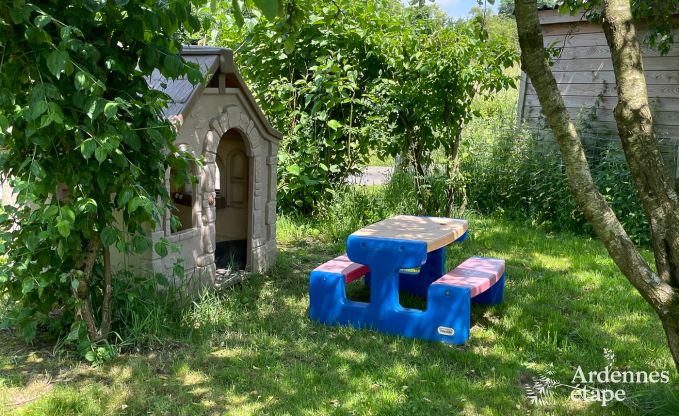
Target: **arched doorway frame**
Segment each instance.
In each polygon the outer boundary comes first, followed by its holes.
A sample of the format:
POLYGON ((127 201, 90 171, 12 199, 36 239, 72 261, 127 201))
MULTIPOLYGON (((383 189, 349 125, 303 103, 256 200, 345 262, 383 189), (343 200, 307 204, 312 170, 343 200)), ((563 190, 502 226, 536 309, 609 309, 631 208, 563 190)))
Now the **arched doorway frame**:
MULTIPOLYGON (((206 254, 214 254, 216 246, 216 209, 214 205, 210 205, 210 199, 214 203, 216 184, 216 163, 218 148, 223 137, 233 131, 242 138, 248 163, 247 196, 248 200, 246 262, 246 270, 252 270, 252 260, 254 221, 256 166, 255 150, 261 145, 261 136, 253 121, 240 106, 234 105, 226 107, 209 122, 210 128, 206 134, 203 145, 202 153, 205 163, 202 169, 201 182, 202 203, 201 222, 202 232, 201 250, 206 254)), ((226 171, 221 171, 220 175, 224 175, 226 171)), ((226 164, 224 169, 230 169, 226 164)), ((228 165, 228 161, 223 161, 228 165)))

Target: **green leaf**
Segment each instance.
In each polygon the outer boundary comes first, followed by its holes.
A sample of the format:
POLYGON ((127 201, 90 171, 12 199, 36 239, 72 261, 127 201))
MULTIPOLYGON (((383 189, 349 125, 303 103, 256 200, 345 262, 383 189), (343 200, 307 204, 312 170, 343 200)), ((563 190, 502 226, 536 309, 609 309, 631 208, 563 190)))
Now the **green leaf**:
POLYGON ((85 107, 86 113, 91 120, 94 120, 102 113, 104 100, 98 97, 92 97, 86 102, 85 107))
POLYGON ((58 214, 59 209, 57 205, 49 205, 45 210, 43 214, 45 218, 50 219, 48 218, 52 218, 58 214))
POLYGON ((200 20, 195 16, 193 14, 189 16, 188 17, 186 21, 185 24, 190 33, 194 33, 198 32, 201 28, 200 20))
POLYGON ((80 330, 79 326, 77 326, 71 330, 68 335, 66 339, 66 341, 74 341, 79 339, 79 334, 80 330))
POLYGON ((30 5, 26 5, 20 6, 16 3, 15 6, 9 8, 10 17, 15 24, 20 24, 24 22, 29 20, 31 14, 35 6, 30 5))
POLYGON ((90 138, 88 138, 81 143, 80 149, 81 153, 85 159, 89 159, 94 153, 97 148, 97 145, 94 139, 90 138))
POLYGON ((32 277, 24 280, 23 279, 22 286, 22 293, 25 294, 29 293, 34 290, 35 286, 35 281, 32 277))
POLYGON ((161 273, 156 273, 155 275, 155 279, 157 284, 165 287, 169 285, 169 282, 165 275, 161 273))
POLYGON ((76 90, 84 90, 90 87, 92 83, 91 80, 91 76, 85 72, 83 71, 78 71, 74 76, 74 83, 76 90))
POLYGON ((168 247, 169 243, 166 239, 162 239, 155 243, 154 248, 155 252, 160 256, 163 257, 167 256, 168 252, 168 247))
POLYGON ((75 214, 71 207, 67 205, 63 205, 60 209, 61 211, 61 217, 64 218, 71 223, 75 222, 75 214))
POLYGON ((117 113, 117 110, 119 106, 119 104, 114 102, 107 102, 104 107, 104 113, 106 117, 106 118, 110 119, 115 117, 117 113))
POLYGON ((275 19, 279 12, 279 0, 254 0, 254 3, 257 8, 260 9, 266 18, 271 21, 275 19))
POLYGON ((84 0, 84 4, 87 9, 92 12, 97 12, 102 9, 105 5, 106 4, 106 0, 84 0))
POLYGON ((56 102, 49 102, 48 105, 48 110, 50 114, 50 119, 55 122, 59 124, 63 124, 63 114, 60 107, 59 106, 56 102))
POLYGON ((101 238, 102 244, 107 247, 113 245, 117 242, 118 237, 118 233, 116 229, 110 226, 106 226, 102 231, 101 234, 101 238))
POLYGON ((132 245, 133 251, 137 254, 141 254, 145 252, 150 246, 150 243, 149 238, 141 235, 135 235, 132 240, 132 245))
POLYGON ((56 226, 57 229, 59 233, 62 237, 66 238, 70 235, 71 229, 71 223, 64 221, 59 221, 56 226))
POLYGON ((92 363, 94 363, 97 358, 96 355, 97 354, 93 351, 91 350, 86 352, 85 357, 86 360, 92 363))
POLYGON ((168 78, 175 78, 180 75, 183 64, 181 59, 178 55, 174 54, 170 54, 165 57, 164 62, 164 69, 168 78))
POLYGON ((143 50, 142 55, 142 59, 145 64, 150 68, 155 68, 158 64, 160 57, 157 47, 154 45, 146 45, 143 50))
POLYGON ((69 38, 72 32, 72 28, 69 26, 63 26, 60 30, 60 36, 62 40, 65 40, 69 38))
POLYGON ((71 285, 72 289, 77 290, 80 282, 79 281, 77 278, 73 278, 71 281, 71 285))
POLYGON ((133 189, 131 188, 125 188, 120 191, 120 192, 117 197, 117 200, 118 208, 121 208, 127 204, 134 195, 133 189))
POLYGON ((301 170, 300 166, 296 164, 294 164, 287 167, 286 166, 286 171, 292 174, 293 175, 297 176, 300 174, 301 170))
POLYGON ((59 78, 61 73, 65 71, 68 63, 70 59, 69 54, 65 51, 58 50, 54 50, 48 55, 47 62, 47 66, 51 73, 59 78))
POLYGON ((232 0, 232 10, 236 24, 241 28, 244 24, 244 18, 242 13, 242 9, 241 9, 239 0, 232 0))
POLYGON ((31 172, 34 176, 38 178, 42 177, 44 172, 42 168, 36 160, 32 160, 30 167, 31 172))
POLYGON ((343 125, 338 121, 334 119, 330 119, 332 120, 328 121, 328 126, 335 131, 343 125))
POLYGON ((56 251, 58 256, 63 259, 65 252, 64 243, 63 245, 63 240, 59 240, 57 244, 56 251))
POLYGON ((150 200, 146 198, 144 201, 143 208, 150 216, 152 214, 154 209, 154 205, 150 200))
POLYGON ((295 37, 293 36, 289 36, 285 39, 284 44, 284 50, 288 55, 293 53, 294 52, 295 44, 295 37))
POLYGON ((128 204, 128 213, 132 213, 145 204, 145 198, 141 196, 136 196, 130 200, 128 204))
POLYGON ((137 134, 133 132, 129 132, 129 133, 123 135, 123 142, 128 145, 134 150, 139 150, 141 147, 141 142, 138 135, 137 134))
POLYGON ((35 25, 39 27, 40 28, 42 28, 48 24, 53 20, 51 16, 47 15, 38 15, 34 20, 35 25))
POLYGON ((173 274, 174 276, 184 278, 185 276, 185 269, 183 263, 180 261, 178 261, 174 264, 173 269, 173 274))
POLYGON ((96 160, 100 163, 101 163, 107 159, 108 155, 108 153, 104 146, 101 146, 97 147, 94 153, 96 160))
POLYGON ((45 101, 35 101, 30 107, 29 115, 28 117, 29 121, 35 120, 38 118, 47 111, 48 107, 48 103, 45 101))
POLYGON ((90 198, 86 198, 88 199, 79 199, 81 204, 78 208, 79 211, 83 213, 89 213, 96 212, 97 208, 97 203, 94 199, 90 198))

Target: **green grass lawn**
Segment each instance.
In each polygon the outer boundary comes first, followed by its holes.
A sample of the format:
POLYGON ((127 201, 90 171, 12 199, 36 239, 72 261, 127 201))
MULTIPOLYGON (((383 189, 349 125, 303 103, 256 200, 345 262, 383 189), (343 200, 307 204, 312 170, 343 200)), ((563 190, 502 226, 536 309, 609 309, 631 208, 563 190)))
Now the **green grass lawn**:
MULTIPOLYGON (((308 320, 308 271, 343 250, 342 244, 325 242, 321 228, 282 219, 279 224, 279 261, 269 276, 254 276, 245 283, 217 295, 206 296, 185 312, 184 335, 138 351, 130 351, 95 369, 47 346, 26 346, 5 333, 0 336, 0 412, 26 415, 227 414, 323 415, 435 415, 450 414, 481 415, 569 414, 616 415, 636 414, 630 403, 603 407, 569 400, 570 391, 558 387, 544 404, 530 404, 523 385, 542 374, 569 385, 578 364, 586 371, 605 369, 604 348, 615 352, 615 367, 638 370, 671 370, 673 382, 677 379, 660 324, 649 307, 620 274, 599 242, 565 234, 551 234, 524 224, 489 218, 470 218, 470 239, 449 249, 447 259, 450 268, 472 255, 496 256, 507 260, 507 280, 505 304, 493 307, 473 307, 471 339, 465 346, 452 346, 383 335, 371 331, 319 325, 308 320)), ((660 385, 623 386, 629 394, 653 395, 660 385)), ((365 299, 367 291, 354 282, 349 290, 352 297, 365 299)), ((418 304, 419 300, 407 299, 403 303, 418 304)))

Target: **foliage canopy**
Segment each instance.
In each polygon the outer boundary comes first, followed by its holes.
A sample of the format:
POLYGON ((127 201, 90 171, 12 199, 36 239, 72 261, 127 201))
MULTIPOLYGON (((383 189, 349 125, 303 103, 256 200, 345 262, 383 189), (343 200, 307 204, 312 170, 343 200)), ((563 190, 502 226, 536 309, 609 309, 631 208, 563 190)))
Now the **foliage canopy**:
MULTIPOLYGON (((9 321, 27 340, 35 336, 37 325, 45 325, 59 335, 69 331, 68 339, 96 341, 107 337, 110 320, 111 272, 110 249, 115 246, 119 251, 140 253, 149 249, 148 230, 154 228, 166 211, 168 196, 164 177, 170 165, 183 173, 188 159, 173 146, 174 130, 162 113, 167 96, 150 88, 146 79, 156 67, 165 78, 188 77, 193 83, 202 80, 198 69, 180 59, 181 33, 199 31, 201 22, 192 14, 192 0, 175 0, 151 3, 141 0, 61 0, 34 3, 18 0, 0 3, 0 171, 16 192, 17 206, 6 206, 0 218, 2 226, 2 248, 6 249, 7 265, 0 275, 0 294, 8 294, 13 306, 9 321), (122 222, 113 214, 118 211, 122 222)), ((162 254, 168 249, 162 242, 155 249, 162 254)))
POLYGON ((472 116, 471 101, 475 95, 488 93, 512 85, 513 79, 504 75, 503 69, 516 63, 515 46, 510 40, 489 36, 482 18, 452 23, 437 6, 417 4, 409 7, 392 0, 372 0, 365 2, 339 0, 332 2, 296 3, 305 18, 298 20, 289 35, 278 36, 281 27, 290 23, 282 18, 272 22, 259 18, 257 13, 246 16, 242 28, 230 17, 218 18, 209 41, 236 49, 241 69, 273 124, 285 134, 279 158, 279 205, 282 209, 309 212, 328 197, 367 161, 371 153, 408 156, 416 154, 419 165, 425 165, 430 151, 452 141, 467 119, 472 116))

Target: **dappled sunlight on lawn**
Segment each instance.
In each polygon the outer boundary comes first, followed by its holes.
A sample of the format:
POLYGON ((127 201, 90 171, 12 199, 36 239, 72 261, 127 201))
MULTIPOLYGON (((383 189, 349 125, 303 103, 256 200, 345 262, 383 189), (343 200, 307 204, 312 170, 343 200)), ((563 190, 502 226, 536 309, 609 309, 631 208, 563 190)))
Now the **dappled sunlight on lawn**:
MULTIPOLYGON (((157 346, 156 350, 124 355, 96 369, 47 355, 30 358, 31 348, 22 344, 0 348, 0 400, 6 405, 22 397, 19 391, 36 391, 34 400, 16 407, 24 414, 135 414, 144 413, 181 415, 322 414, 430 414, 495 415, 537 413, 630 414, 626 406, 616 405, 605 408, 570 401, 566 392, 557 392, 551 404, 530 405, 523 386, 532 378, 548 372, 554 380, 569 382, 577 365, 594 369, 603 366, 603 348, 615 350, 618 366, 648 370, 673 368, 660 327, 652 312, 607 259, 599 243, 567 235, 548 236, 543 231, 517 223, 493 219, 471 219, 469 240, 449 248, 447 267, 451 268, 471 255, 499 256, 507 259, 506 299, 502 306, 473 306, 471 338, 464 346, 453 346, 384 335, 370 330, 320 325, 308 319, 308 273, 317 265, 342 252, 344 244, 308 238, 308 233, 286 232, 280 240, 279 261, 269 276, 255 276, 238 286, 196 304, 187 317, 193 332, 188 339, 157 346), (47 381, 54 387, 42 392, 35 387, 47 381)), ((360 283, 350 289, 360 296, 366 296, 360 283)))
POLYGON ((554 272, 567 272, 572 266, 572 262, 567 258, 563 257, 559 257, 538 252, 532 253, 533 263, 544 269, 554 272))

